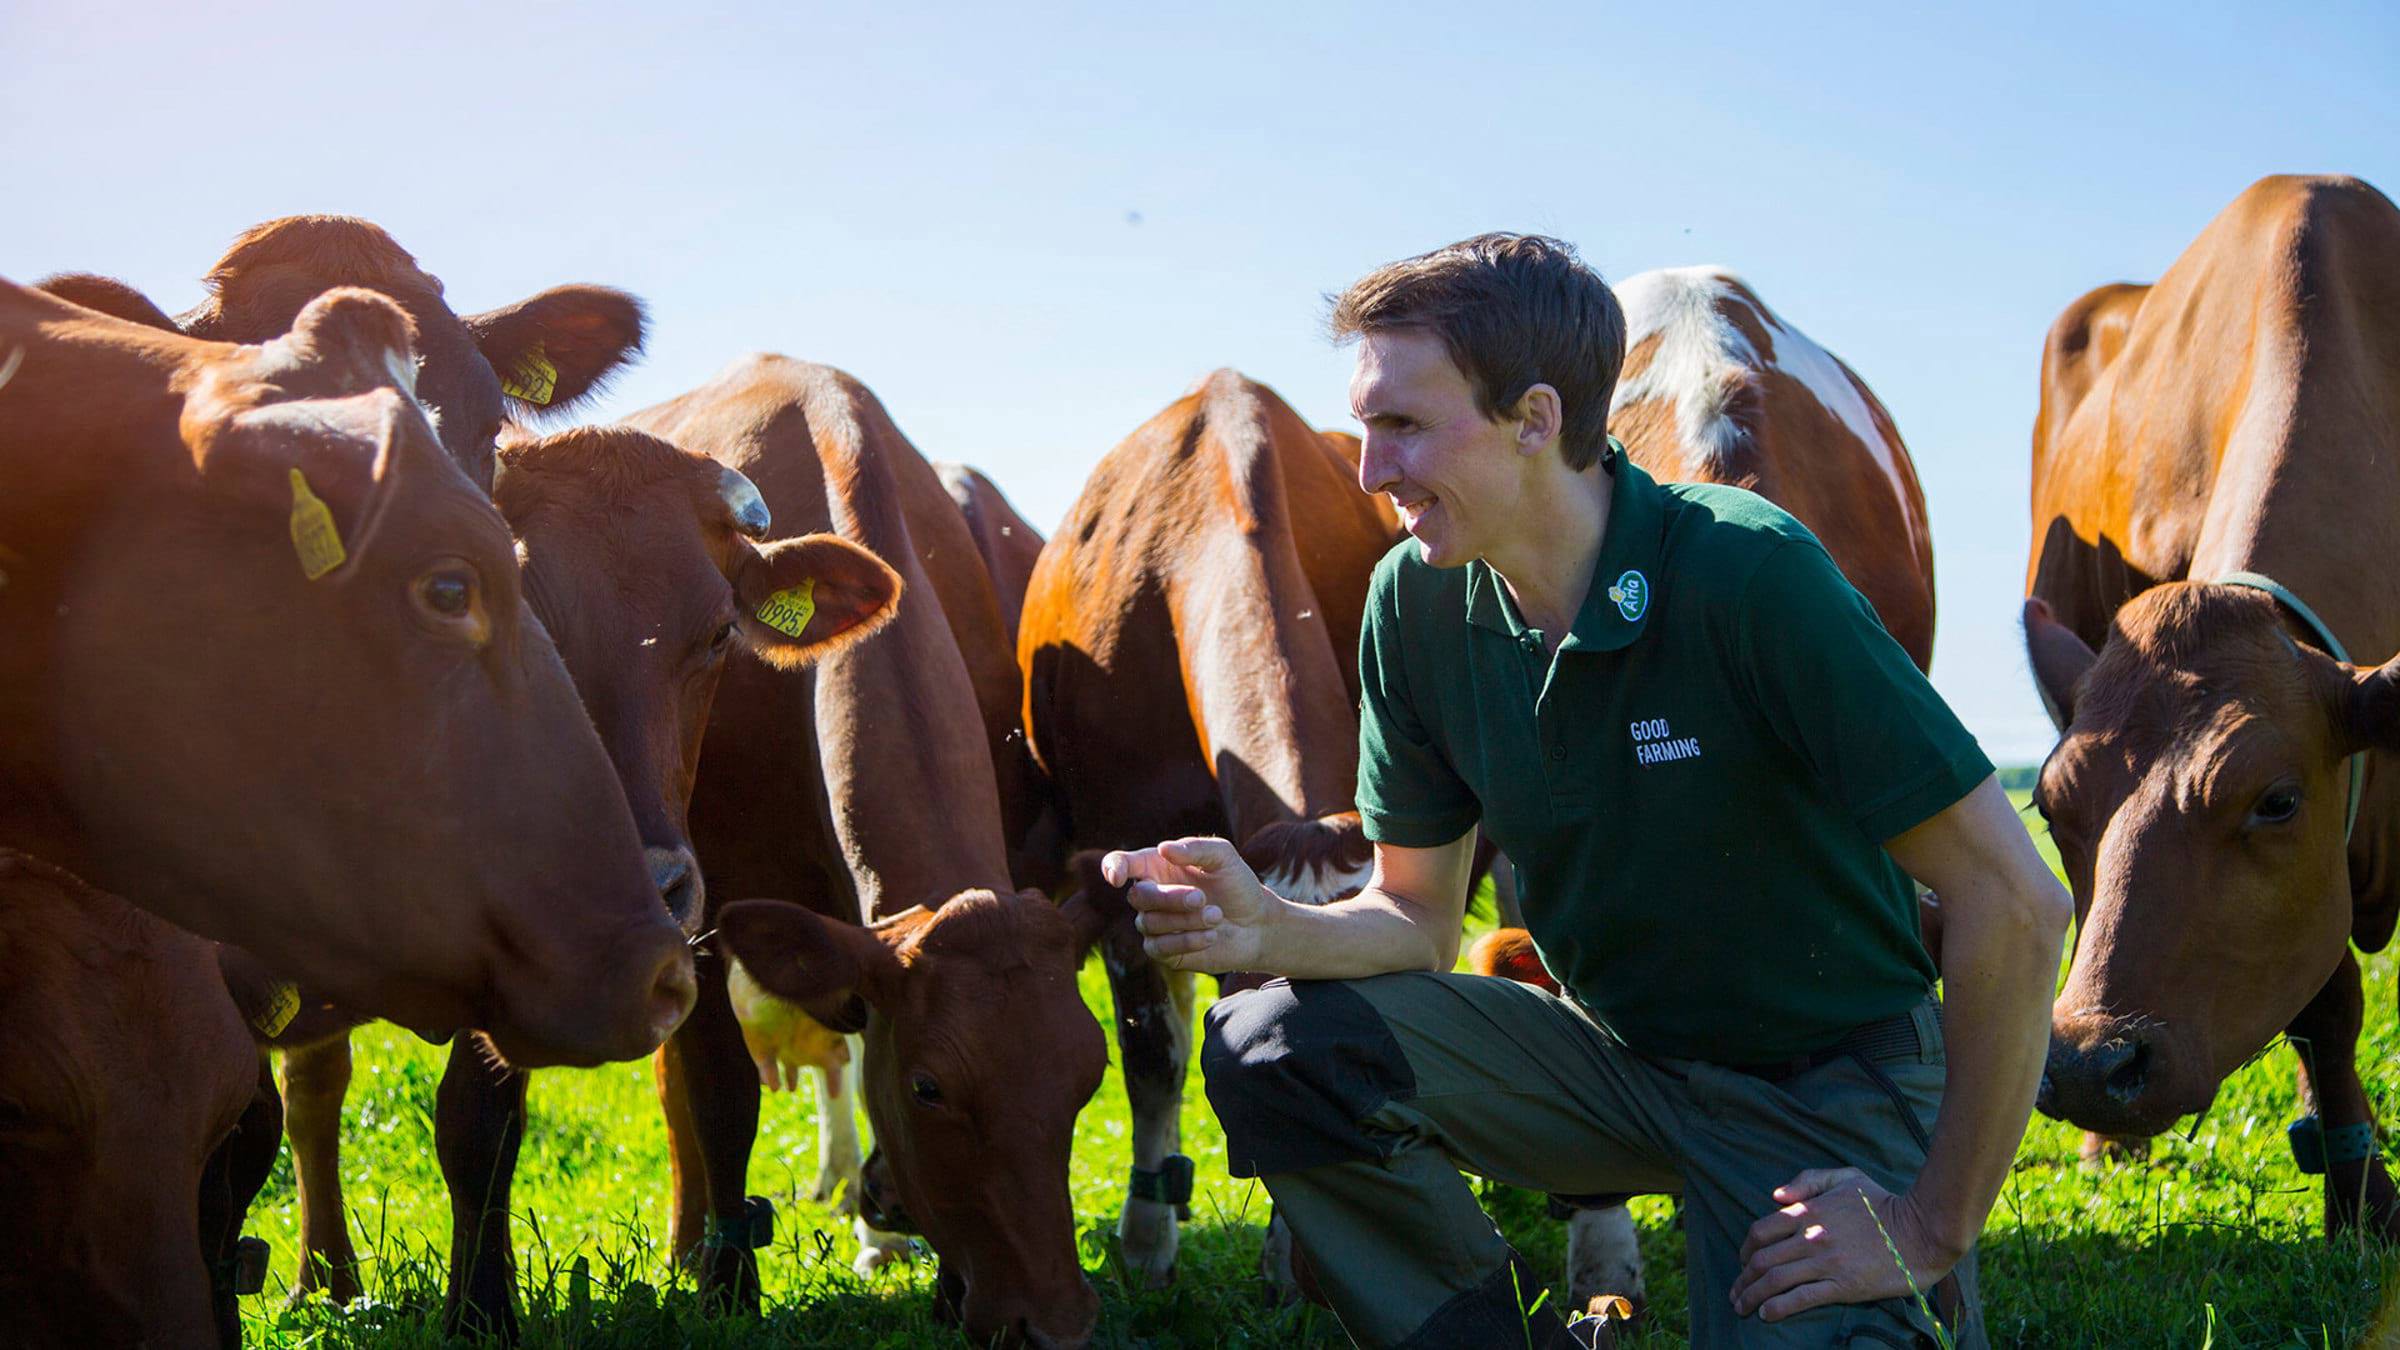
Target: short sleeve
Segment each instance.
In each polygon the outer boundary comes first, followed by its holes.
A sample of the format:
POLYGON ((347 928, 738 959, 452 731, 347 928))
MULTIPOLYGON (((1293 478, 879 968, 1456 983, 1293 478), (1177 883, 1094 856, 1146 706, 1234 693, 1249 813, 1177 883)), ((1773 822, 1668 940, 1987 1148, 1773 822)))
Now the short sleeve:
POLYGON ((1813 539, 1795 539, 1778 546, 1750 576, 1733 623, 1735 654, 1760 712, 1776 736, 1812 770, 1842 810, 1879 843, 1905 832, 1962 799, 1994 771, 1976 741, 1821 547, 1813 539))
POLYGON ((1368 839, 1404 848, 1429 848, 1449 844, 1470 830, 1481 818, 1481 805, 1441 748, 1411 694, 1398 569, 1389 563, 1378 569, 1371 587, 1360 639, 1361 706, 1357 804, 1368 839))

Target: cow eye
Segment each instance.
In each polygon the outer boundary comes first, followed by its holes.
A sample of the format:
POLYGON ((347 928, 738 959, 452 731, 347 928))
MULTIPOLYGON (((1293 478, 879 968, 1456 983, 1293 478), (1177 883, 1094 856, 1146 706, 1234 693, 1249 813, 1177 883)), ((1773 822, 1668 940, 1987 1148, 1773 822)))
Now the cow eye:
POLYGON ((2296 813, 2300 800, 2299 790, 2291 784, 2278 784, 2263 794, 2252 810, 2252 824, 2278 824, 2291 820, 2296 813))
POLYGON ((469 612, 474 598, 473 576, 462 571, 446 570, 427 575, 419 580, 417 587, 419 600, 429 611, 446 619, 461 618, 469 612))
POLYGON ((710 651, 712 655, 721 654, 727 650, 734 640, 737 630, 737 623, 728 620, 712 637, 710 651))
POLYGON ((929 1075, 920 1072, 912 1075, 909 1085, 912 1095, 920 1105, 937 1108, 945 1104, 940 1087, 929 1075))
POLYGON ((480 645, 489 638, 490 625, 482 600, 479 574, 463 561, 445 560, 419 574, 409 587, 410 600, 419 622, 437 634, 480 645))

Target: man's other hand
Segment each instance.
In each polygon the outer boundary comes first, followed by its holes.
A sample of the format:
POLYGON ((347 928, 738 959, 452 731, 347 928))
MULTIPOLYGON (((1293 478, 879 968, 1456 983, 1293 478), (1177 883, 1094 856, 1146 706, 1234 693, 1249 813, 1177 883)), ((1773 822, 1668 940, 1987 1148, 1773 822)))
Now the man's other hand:
POLYGON ((1824 1305, 1864 1303, 1911 1295, 1911 1285, 1927 1294, 1956 1262, 1956 1255, 1939 1252, 1922 1225, 1908 1196, 1889 1193, 1856 1168, 1808 1169, 1775 1191, 1772 1197, 1781 1207, 1753 1224, 1739 1254, 1745 1265, 1730 1291, 1733 1305, 1741 1317, 1756 1313, 1769 1323, 1824 1305))

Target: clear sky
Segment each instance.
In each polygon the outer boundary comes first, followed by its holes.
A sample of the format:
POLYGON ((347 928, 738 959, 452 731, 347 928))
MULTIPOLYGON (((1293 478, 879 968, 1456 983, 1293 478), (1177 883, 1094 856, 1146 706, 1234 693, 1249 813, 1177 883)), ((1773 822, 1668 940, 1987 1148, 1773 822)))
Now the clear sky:
POLYGON ((2400 193, 2400 9, 2384 5, 2011 4, 1964 16, 1926 5, 1036 5, 278 4, 12 0, 0 15, 0 274, 21 281, 66 268, 122 275, 173 312, 199 299, 198 275, 238 230, 271 216, 321 210, 375 218, 443 279, 461 311, 493 307, 559 281, 604 281, 644 295, 656 321, 648 355, 594 415, 630 411, 694 385, 743 352, 768 348, 844 367, 868 382, 927 456, 977 463, 1045 530, 1061 516, 1096 458, 1208 369, 1232 365, 1270 384, 1319 425, 1347 426, 1348 355, 1321 338, 1322 296, 1375 264, 1490 228, 1542 231, 1572 239, 1605 275, 1710 261, 1742 272, 1781 315, 1851 363, 1889 406, 1917 461, 1934 529, 1940 602, 1935 680, 2002 763, 2036 760, 2051 738, 2027 679, 2015 622, 2025 562, 2027 458, 2041 336, 2062 305, 2099 282, 2153 279, 2217 210, 2263 173, 2340 170, 2400 193))

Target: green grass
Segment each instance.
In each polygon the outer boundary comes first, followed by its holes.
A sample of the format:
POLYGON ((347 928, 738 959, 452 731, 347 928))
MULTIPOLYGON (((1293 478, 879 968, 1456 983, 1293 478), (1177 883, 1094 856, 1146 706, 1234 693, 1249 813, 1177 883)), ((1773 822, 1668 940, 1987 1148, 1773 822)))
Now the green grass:
MULTIPOLYGON (((2393 1258, 2387 1249, 2323 1238, 2318 1188, 2292 1168, 2282 1129, 2296 1113, 2290 1055, 2278 1050, 2232 1077, 2209 1116, 2157 1140, 2147 1161, 2088 1172, 2078 1164, 2076 1131, 2036 1118, 1982 1245, 1985 1310, 1995 1345, 2344 1347, 2369 1339, 2393 1258)), ((528 1346, 898 1346, 960 1344, 931 1314, 931 1261, 863 1280, 850 1274, 847 1226, 805 1199, 815 1161, 814 1105, 806 1093, 767 1099, 750 1186, 776 1200, 777 1242, 760 1260, 770 1307, 761 1320, 704 1318, 663 1252, 669 1163, 646 1064, 537 1074, 516 1191, 518 1251, 528 1346)), ((293 1276, 297 1215, 287 1154, 253 1208, 248 1229, 275 1249, 268 1293, 244 1301, 246 1342, 273 1347, 436 1347, 449 1218, 430 1133, 442 1052, 386 1027, 361 1031, 345 1138, 345 1181, 370 1298, 346 1313, 318 1301, 287 1311, 281 1292, 293 1276)), ((1224 1174, 1222 1139, 1193 1082, 1183 1128, 1200 1176, 1176 1286, 1160 1293, 1126 1288, 1112 1261, 1114 1208, 1130 1153, 1123 1084, 1113 1071, 1081 1118, 1071 1179, 1087 1262, 1103 1301, 1102 1346, 1338 1346, 1346 1343, 1327 1313, 1270 1306, 1254 1275, 1266 1194, 1224 1174)), ((1668 1200, 1637 1200, 1654 1319, 1641 1345, 1683 1343, 1682 1244, 1668 1200)), ((2361 1051, 2382 1120, 2400 1119, 2400 1038, 2392 997, 2400 966, 2389 951, 2368 962, 2368 1037, 2361 1051)), ((1486 1200, 1502 1228, 1554 1287, 1563 1275, 1563 1231, 1530 1193, 1489 1187, 1486 1200)), ((1083 974, 1085 996, 1106 1022, 1107 988, 1095 961, 1083 974)), ((2383 1309, 2376 1344, 2400 1344, 2400 1306, 2383 1309)))

